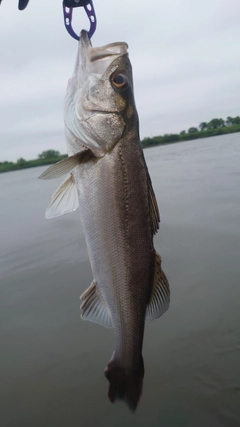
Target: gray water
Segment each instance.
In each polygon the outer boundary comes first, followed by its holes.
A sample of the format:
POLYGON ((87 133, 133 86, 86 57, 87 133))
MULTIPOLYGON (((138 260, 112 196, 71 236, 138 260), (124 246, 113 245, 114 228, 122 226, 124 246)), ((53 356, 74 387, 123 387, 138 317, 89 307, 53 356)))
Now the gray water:
POLYGON ((1 268, 0 297, 0 423, 1 427, 50 427, 105 426, 216 427, 240 426, 240 198, 240 133, 148 149, 145 153, 161 213, 161 227, 154 244, 163 259, 163 265, 171 286, 171 306, 164 316, 146 326, 143 353, 145 364, 145 374, 143 395, 136 413, 131 414, 122 402, 112 405, 107 398, 108 383, 103 372, 113 350, 113 331, 80 319, 79 296, 90 284, 92 277, 78 211, 52 220, 44 219, 44 211, 59 181, 41 181, 36 179, 46 167, 8 173, 0 175, 0 260, 1 268))

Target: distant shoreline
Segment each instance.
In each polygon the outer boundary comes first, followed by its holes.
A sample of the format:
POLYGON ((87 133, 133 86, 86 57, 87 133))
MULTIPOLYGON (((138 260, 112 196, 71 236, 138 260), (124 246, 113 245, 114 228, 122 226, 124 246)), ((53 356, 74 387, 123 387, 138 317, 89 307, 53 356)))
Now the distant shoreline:
MULTIPOLYGON (((178 134, 169 134, 162 136, 157 136, 150 138, 151 137, 144 138, 141 142, 143 149, 151 147, 166 145, 185 141, 198 139, 205 138, 227 134, 240 132, 240 124, 229 126, 223 126, 219 128, 202 130, 200 131, 195 128, 190 128, 188 132, 183 131, 178 134), (191 129, 197 130, 192 132, 191 129)), ((32 160, 28 160, 20 159, 15 163, 6 161, 4 162, 0 162, 0 173, 8 172, 18 170, 41 166, 53 164, 68 157, 66 153, 63 155, 57 155, 53 157, 44 158, 40 158, 32 160)))
POLYGON ((199 131, 198 130, 194 132, 183 133, 184 131, 178 134, 169 134, 162 136, 157 136, 150 138, 148 137, 143 139, 141 142, 142 147, 145 148, 162 145, 165 145, 180 142, 198 139, 211 137, 216 136, 240 132, 240 124, 238 125, 226 126, 219 128, 214 129, 210 129, 199 131))
POLYGON ((16 163, 12 162, 0 162, 0 173, 7 172, 24 169, 53 164, 68 157, 66 154, 65 155, 61 155, 47 158, 43 159, 39 159, 29 160, 19 159, 16 163))

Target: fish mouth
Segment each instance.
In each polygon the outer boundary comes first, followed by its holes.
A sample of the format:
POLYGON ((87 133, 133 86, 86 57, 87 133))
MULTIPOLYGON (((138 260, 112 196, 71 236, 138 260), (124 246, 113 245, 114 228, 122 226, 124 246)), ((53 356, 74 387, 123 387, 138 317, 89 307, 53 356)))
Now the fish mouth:
POLYGON ((79 49, 83 52, 87 51, 89 48, 92 48, 92 44, 90 39, 86 30, 82 30, 80 34, 79 45, 79 49))
POLYGON ((86 74, 93 73, 103 75, 109 66, 117 57, 122 56, 128 53, 128 44, 124 42, 116 42, 112 43, 99 47, 93 47, 89 38, 87 30, 82 30, 80 35, 79 46, 79 52, 76 65, 78 69, 80 68, 82 73, 86 74))
POLYGON ((122 55, 127 53, 128 48, 128 44, 125 42, 114 42, 103 46, 97 47, 93 47, 90 39, 89 38, 88 33, 86 30, 82 30, 80 35, 80 39, 79 44, 82 51, 83 52, 89 51, 88 52, 90 61, 93 62, 96 60, 101 59, 107 56, 118 55, 122 55))

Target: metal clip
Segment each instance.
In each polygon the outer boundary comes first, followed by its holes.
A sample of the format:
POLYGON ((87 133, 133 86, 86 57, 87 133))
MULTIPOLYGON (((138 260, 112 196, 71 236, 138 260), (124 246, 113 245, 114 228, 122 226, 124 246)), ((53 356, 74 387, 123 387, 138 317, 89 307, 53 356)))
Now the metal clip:
POLYGON ((73 7, 76 7, 83 6, 87 15, 89 19, 90 24, 90 28, 88 34, 89 38, 91 38, 94 33, 96 29, 96 25, 97 23, 95 11, 93 5, 92 0, 83 1, 79 0, 74 0, 76 4, 72 7, 68 7, 64 5, 71 3, 67 0, 63 1, 63 8, 64 20, 65 26, 68 32, 74 39, 79 40, 80 37, 76 34, 72 27, 72 17, 73 7))

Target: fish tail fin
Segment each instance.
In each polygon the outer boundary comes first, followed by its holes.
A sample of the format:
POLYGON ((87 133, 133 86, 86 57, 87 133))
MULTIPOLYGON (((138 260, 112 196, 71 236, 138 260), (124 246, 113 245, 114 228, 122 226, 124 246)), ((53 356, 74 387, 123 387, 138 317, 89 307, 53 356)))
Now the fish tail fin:
POLYGON ((118 364, 112 359, 107 366, 105 370, 105 375, 109 382, 109 386, 108 397, 113 404, 117 399, 125 401, 128 406, 130 410, 135 411, 136 409, 142 394, 143 381, 144 373, 144 365, 142 355, 137 369, 128 369, 118 364))

